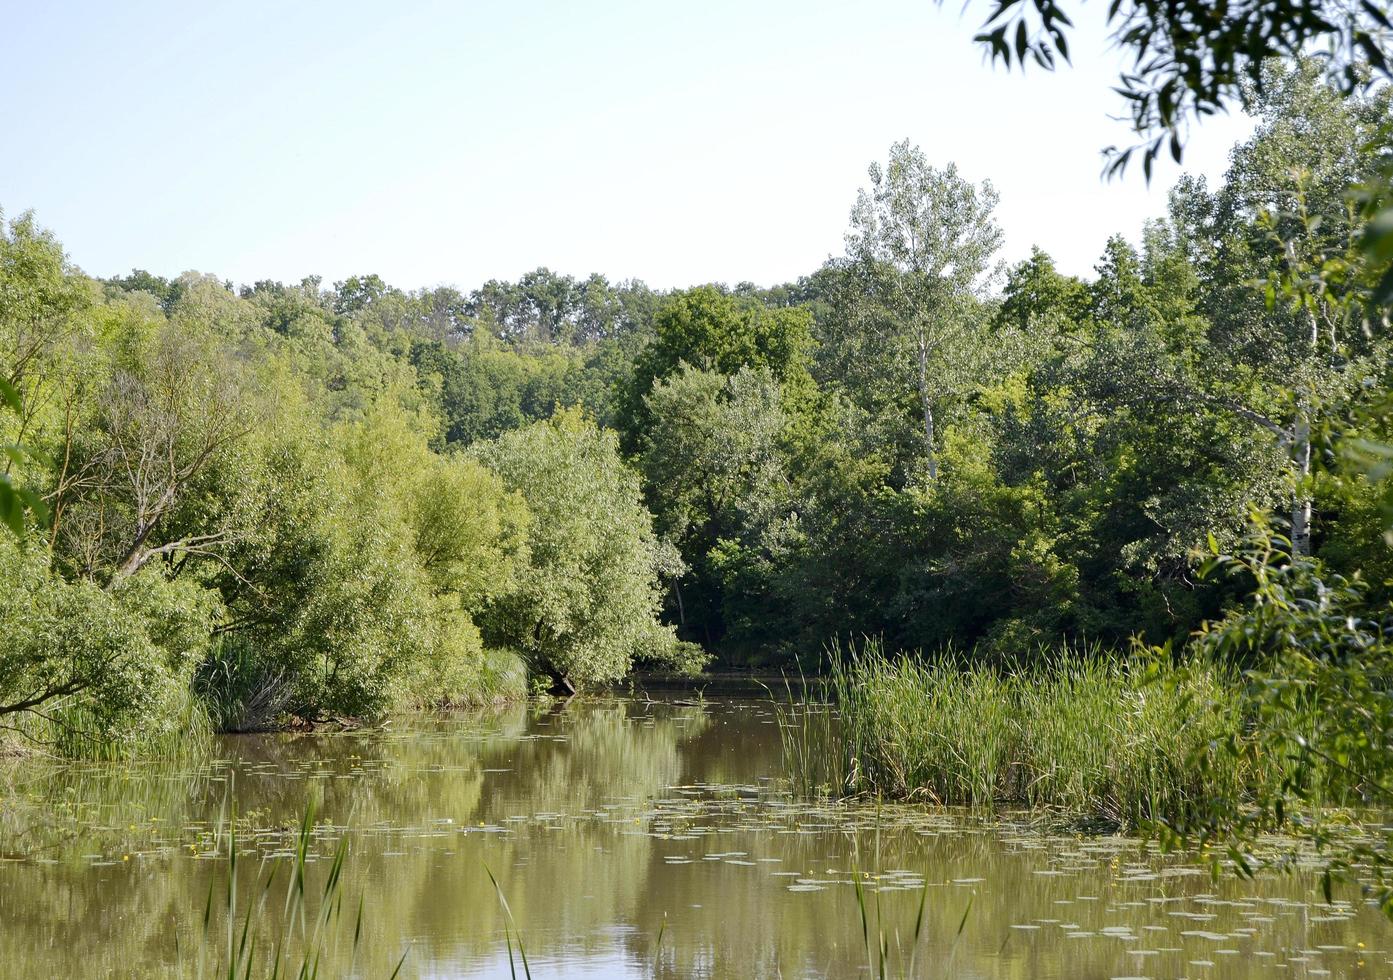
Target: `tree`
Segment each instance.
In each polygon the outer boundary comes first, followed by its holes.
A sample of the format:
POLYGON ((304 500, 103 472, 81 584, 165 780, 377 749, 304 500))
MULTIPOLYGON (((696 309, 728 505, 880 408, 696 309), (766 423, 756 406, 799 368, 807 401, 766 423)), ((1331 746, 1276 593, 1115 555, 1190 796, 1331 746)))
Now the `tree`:
POLYGON ((1388 829, 1352 831, 1345 811, 1332 812, 1332 806, 1386 807, 1393 799, 1393 693, 1393 636, 1386 603, 1371 602, 1366 581, 1334 572, 1318 559, 1301 555, 1258 514, 1248 539, 1230 553, 1211 541, 1205 573, 1224 572, 1244 582, 1251 590, 1248 602, 1201 628, 1195 645, 1210 656, 1242 667, 1247 739, 1231 739, 1223 748, 1239 758, 1281 760, 1281 777, 1249 788, 1241 800, 1224 793, 1204 800, 1194 814, 1167 824, 1174 841, 1203 845, 1213 863, 1225 856, 1238 874, 1249 877, 1260 864, 1308 867, 1311 846, 1321 856, 1323 888, 1328 900, 1336 878, 1353 877, 1388 916, 1393 917, 1393 866, 1388 829))
POLYGON ((45 549, 37 542, 4 535, 0 540, 0 705, 0 728, 20 731, 27 739, 76 755, 153 743, 174 735, 189 694, 189 680, 217 609, 216 599, 190 581, 171 582, 156 574, 137 575, 119 595, 111 595, 88 581, 71 582, 51 573, 45 549))
POLYGON ((201 477, 257 425, 257 411, 247 392, 252 386, 234 356, 193 332, 164 328, 116 363, 96 397, 88 430, 65 433, 60 473, 52 496, 56 527, 82 575, 113 590, 151 560, 163 556, 212 555, 236 533, 234 527, 194 527, 176 517, 201 477))
POLYGON ((622 462, 615 433, 599 429, 578 410, 562 410, 551 419, 503 434, 497 440, 476 446, 477 457, 501 477, 506 487, 525 496, 530 514, 527 535, 529 563, 514 589, 489 600, 480 618, 486 641, 521 652, 535 672, 551 678, 556 688, 568 691, 621 678, 636 659, 665 660, 679 650, 671 630, 657 622, 662 593, 660 571, 674 572, 674 561, 665 557, 652 528, 652 518, 642 503, 638 478, 622 462))
POLYGON ((654 316, 652 337, 636 359, 619 407, 620 425, 628 449, 637 451, 641 436, 651 420, 645 400, 656 383, 689 367, 730 376, 745 368, 766 369, 783 390, 786 407, 795 409, 808 399, 812 385, 807 363, 812 346, 810 314, 798 308, 769 308, 757 299, 733 296, 709 284, 678 292, 666 298, 654 316))
POLYGON ((1387 146, 1388 92, 1380 92, 1366 100, 1340 98, 1309 61, 1288 69, 1269 68, 1262 96, 1254 101, 1262 122, 1253 138, 1235 149, 1224 186, 1206 202, 1200 189, 1188 188, 1172 206, 1172 222, 1182 240, 1193 243, 1206 284, 1204 310, 1210 321, 1198 397, 1229 409, 1265 431, 1290 454, 1292 494, 1290 517, 1292 546, 1301 554, 1311 554, 1313 533, 1313 464, 1323 423, 1377 375, 1387 355, 1387 340, 1367 329, 1368 282, 1359 275, 1362 218, 1350 199, 1348 189, 1373 179, 1387 146))
POLYGON ((90 305, 89 291, 70 273, 62 248, 52 234, 40 228, 28 211, 7 224, 0 210, 0 426, 0 499, 0 521, 17 534, 22 530, 26 513, 38 517, 46 516, 46 508, 37 491, 14 480, 27 455, 23 445, 33 437, 36 424, 58 387, 52 363, 72 336, 83 328, 83 317, 90 305), (14 417, 13 429, 9 424, 11 412, 14 417))
POLYGON ((938 474, 936 413, 943 401, 972 384, 973 371, 983 352, 973 340, 973 302, 989 280, 992 259, 1001 243, 1001 232, 992 216, 998 197, 988 182, 979 188, 960 176, 954 164, 940 170, 930 165, 921 150, 905 141, 892 145, 887 166, 870 166, 871 187, 859 192, 847 238, 848 253, 868 302, 856 315, 858 330, 873 335, 876 352, 896 369, 910 358, 922 422, 922 442, 928 480, 933 481, 938 474))
POLYGON ((997 314, 998 323, 1025 332, 1066 329, 1087 311, 1087 287, 1079 279, 1058 273, 1050 256, 1037 246, 1032 249, 1032 255, 1008 271, 1002 293, 1002 302, 997 314))
POLYGON ((345 280, 334 283, 334 307, 337 312, 343 314, 351 314, 365 310, 381 299, 389 291, 386 284, 376 273, 362 276, 352 276, 345 280))
POLYGON ((638 460, 659 535, 676 545, 689 571, 674 584, 678 622, 687 635, 701 636, 709 648, 724 636, 726 600, 737 597, 725 591, 715 559, 716 548, 760 548, 765 537, 784 519, 790 493, 786 454, 782 444, 788 419, 781 406, 781 390, 767 368, 742 367, 730 377, 684 365, 681 371, 655 383, 644 402, 652 423, 644 430, 638 460))
POLYGON ((532 344, 559 344, 579 346, 625 337, 642 329, 651 315, 652 293, 642 282, 631 281, 612 284, 603 276, 595 273, 582 281, 542 267, 522 275, 516 282, 491 280, 472 292, 464 306, 465 313, 479 321, 493 337, 517 347, 532 344))

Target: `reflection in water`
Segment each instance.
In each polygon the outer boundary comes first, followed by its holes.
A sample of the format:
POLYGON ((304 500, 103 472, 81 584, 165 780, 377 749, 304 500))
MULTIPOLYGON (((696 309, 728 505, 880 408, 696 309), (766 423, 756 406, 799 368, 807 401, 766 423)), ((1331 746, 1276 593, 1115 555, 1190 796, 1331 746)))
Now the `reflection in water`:
POLYGON ((349 966, 349 943, 328 974, 384 978, 408 947, 404 977, 508 977, 503 921, 484 863, 496 872, 517 917, 536 977, 847 977, 868 972, 854 881, 858 877, 892 948, 908 946, 927 879, 925 926, 917 961, 922 976, 1052 978, 1135 976, 1386 976, 1393 972, 1393 930, 1353 892, 1332 906, 1315 901, 1308 880, 1214 881, 1193 862, 1134 840, 1053 835, 1022 825, 913 808, 808 806, 779 795, 779 732, 767 704, 731 698, 695 703, 597 698, 551 710, 517 706, 495 713, 414 716, 388 731, 326 736, 244 736, 223 742, 224 759, 194 767, 165 764, 18 768, 0 798, 0 961, 5 976, 127 977, 196 975, 204 904, 227 870, 213 835, 237 812, 243 889, 250 889, 262 861, 282 861, 288 837, 313 797, 323 825, 316 834, 323 856, 348 834, 347 902, 365 898, 364 942, 349 966))

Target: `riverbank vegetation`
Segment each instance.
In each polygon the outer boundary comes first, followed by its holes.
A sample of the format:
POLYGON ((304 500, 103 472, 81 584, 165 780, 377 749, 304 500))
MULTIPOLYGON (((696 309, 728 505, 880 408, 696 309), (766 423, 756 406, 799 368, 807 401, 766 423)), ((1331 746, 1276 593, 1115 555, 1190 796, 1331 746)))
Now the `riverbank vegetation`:
MULTIPOLYGON (((1326 610, 1347 582, 1370 624, 1381 624, 1391 595, 1381 448, 1393 438, 1385 403, 1390 354, 1363 203, 1348 189, 1377 185, 1388 159, 1388 90, 1341 92, 1312 64, 1271 65, 1250 103, 1260 122, 1217 188, 1186 177, 1137 243, 1111 238, 1089 280, 1060 274, 1044 250, 1004 268, 994 189, 899 142, 853 202, 845 252, 795 283, 659 289, 539 271, 467 292, 392 288, 376 276, 235 285, 201 273, 90 278, 28 214, 10 220, 0 241, 0 375, 6 379, 6 513, 28 506, 20 534, 0 541, 0 721, 21 738, 70 754, 153 751, 209 729, 245 731, 337 717, 374 718, 404 706, 470 703, 608 683, 641 666, 815 668, 825 644, 876 636, 834 672, 850 733, 847 773, 864 786, 954 803, 1005 800, 1086 810, 1121 824, 1197 818, 1199 801, 1251 802, 1285 747, 1236 736, 1264 717, 1258 693, 1290 630, 1260 643, 1209 638, 1253 636, 1268 568, 1305 568, 1293 608, 1326 610), (1260 568, 1237 560, 1254 539, 1256 513, 1278 547, 1260 568), (1142 677, 1132 644, 1161 666, 1166 682, 1142 677), (902 659, 870 651, 925 651, 929 659, 902 659)), ((1359 657, 1382 648, 1385 626, 1369 625, 1359 657)))
POLYGON ((809 791, 881 795, 957 806, 1033 808, 1108 827, 1136 828, 1194 815, 1214 797, 1239 798, 1246 788, 1279 777, 1280 760, 1265 756, 1233 756, 1224 750, 1225 741, 1244 729, 1237 671, 1199 664, 1182 671, 1163 661, 1108 656, 1097 650, 1062 650, 1009 669, 950 653, 934 658, 889 654, 873 639, 858 649, 835 651, 828 666, 826 695, 836 714, 825 714, 806 703, 781 719, 792 776, 809 791))
POLYGON ((639 659, 660 663, 692 655, 657 618, 661 572, 678 562, 660 543, 615 439, 579 412, 538 418, 530 427, 447 451, 433 375, 420 376, 411 361, 412 339, 365 315, 380 285, 346 282, 335 292, 263 284, 239 292, 209 276, 97 282, 68 265, 56 240, 26 215, 10 222, 0 243, 4 372, 17 397, 5 417, 8 435, 24 449, 7 457, 7 484, 38 504, 22 533, 0 542, 0 722, 25 741, 84 756, 188 744, 189 731, 257 729, 335 716, 372 717, 402 705, 474 703, 525 694, 527 672, 570 674, 580 683, 614 678, 639 659))

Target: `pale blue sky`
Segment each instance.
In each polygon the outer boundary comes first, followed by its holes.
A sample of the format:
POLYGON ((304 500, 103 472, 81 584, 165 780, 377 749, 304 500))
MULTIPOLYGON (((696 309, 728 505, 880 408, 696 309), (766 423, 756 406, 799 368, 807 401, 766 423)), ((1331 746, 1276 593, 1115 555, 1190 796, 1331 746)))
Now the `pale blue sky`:
MULTIPOLYGON (((405 288, 448 283, 466 288, 543 265, 563 272, 640 278, 659 288, 713 281, 773 283, 805 274, 842 249, 848 212, 869 163, 907 135, 935 162, 956 161, 967 176, 996 183, 1010 260, 1042 244, 1068 272, 1088 274, 1111 232, 1137 237, 1144 218, 1160 213, 1176 171, 1164 168, 1149 189, 1138 171, 1120 182, 1100 181, 1100 147, 1129 138, 1112 92, 1119 56, 1106 50, 1099 0, 1079 7, 1074 69, 1021 76, 987 66, 971 38, 986 6, 914 0, 665 3, 503 2, 27 2, 0 0, 0 204, 9 216, 32 207, 86 272, 105 276, 140 267, 169 276, 192 268, 241 282, 374 272, 405 288)), ((1216 178, 1247 121, 1220 118, 1195 135, 1186 167, 1216 178)))

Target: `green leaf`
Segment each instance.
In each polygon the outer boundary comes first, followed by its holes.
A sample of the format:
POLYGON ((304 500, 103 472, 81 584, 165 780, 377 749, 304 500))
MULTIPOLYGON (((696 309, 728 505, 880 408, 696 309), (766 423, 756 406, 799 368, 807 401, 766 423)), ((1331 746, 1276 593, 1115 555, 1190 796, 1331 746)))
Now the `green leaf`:
POLYGON ((22 412, 22 402, 18 390, 8 381, 4 379, 0 379, 0 399, 13 410, 17 413, 22 412))
POLYGON ((4 523, 14 534, 21 534, 23 530, 23 507, 18 494, 7 481, 0 480, 0 522, 4 523))

